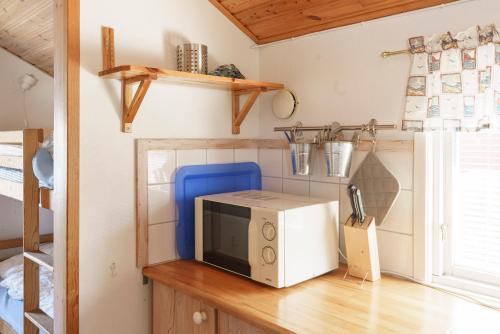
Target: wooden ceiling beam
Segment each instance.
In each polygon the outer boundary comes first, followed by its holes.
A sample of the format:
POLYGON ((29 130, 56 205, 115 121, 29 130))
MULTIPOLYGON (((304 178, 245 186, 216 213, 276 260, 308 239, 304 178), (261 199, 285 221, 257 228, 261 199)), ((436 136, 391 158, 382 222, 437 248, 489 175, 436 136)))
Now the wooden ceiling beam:
POLYGON ((51 76, 53 75, 53 57, 54 49, 53 45, 54 37, 54 11, 55 7, 54 0, 0 0, 0 47, 30 64, 38 68, 51 76))
POLYGON ((257 43, 258 42, 258 38, 249 30, 234 17, 231 12, 228 11, 224 6, 220 4, 218 0, 209 0, 222 14, 234 24, 244 33, 249 37, 255 42, 257 43))
POLYGON ((332 4, 332 0, 298 0, 294 1, 284 0, 273 1, 249 8, 240 12, 234 13, 235 18, 245 25, 256 24, 260 22, 272 20, 281 16, 285 16, 305 10, 318 5, 326 4, 337 7, 338 3, 345 2, 351 4, 356 4, 356 1, 348 0, 338 0, 332 4))
POLYGON ((236 14, 246 10, 250 9, 263 5, 272 3, 277 1, 269 0, 221 0, 220 3, 232 13, 236 13, 236 14))
POLYGON ((225 0, 209 0, 239 28, 258 44, 263 44, 348 25, 411 11, 453 2, 458 0, 279 0, 275 1, 225 0))

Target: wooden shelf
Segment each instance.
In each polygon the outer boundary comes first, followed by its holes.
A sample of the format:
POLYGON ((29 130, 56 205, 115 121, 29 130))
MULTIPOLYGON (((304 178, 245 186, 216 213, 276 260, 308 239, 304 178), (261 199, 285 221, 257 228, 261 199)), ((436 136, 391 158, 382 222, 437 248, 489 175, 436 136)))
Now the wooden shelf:
POLYGON ((231 78, 177 71, 173 70, 141 66, 127 65, 115 66, 114 61, 115 57, 114 52, 114 33, 113 28, 103 27, 102 31, 103 39, 102 43, 103 47, 103 70, 99 72, 99 76, 107 79, 114 79, 121 80, 122 84, 122 132, 131 132, 131 125, 149 88, 152 81, 161 81, 173 83, 195 85, 230 90, 232 93, 232 134, 240 134, 240 126, 251 109, 260 93, 270 91, 284 89, 284 84, 231 78), (240 108, 240 95, 249 95, 244 105, 240 108), (131 88, 133 83, 140 83, 134 95, 132 97, 131 88))
POLYGON ((42 252, 24 252, 24 257, 37 264, 46 268, 50 271, 53 272, 53 258, 52 256, 42 252))
POLYGON ((209 75, 192 73, 166 69, 129 65, 121 65, 99 72, 99 76, 105 78, 122 80, 133 79, 141 76, 150 78, 154 80, 183 84, 188 84, 201 85, 216 88, 221 88, 236 91, 250 90, 259 89, 264 91, 284 89, 284 84, 238 79, 209 75))
POLYGON ((54 333, 54 322, 52 318, 42 311, 40 310, 35 310, 37 311, 25 312, 25 317, 30 321, 38 328, 42 331, 46 333, 50 334, 54 333))

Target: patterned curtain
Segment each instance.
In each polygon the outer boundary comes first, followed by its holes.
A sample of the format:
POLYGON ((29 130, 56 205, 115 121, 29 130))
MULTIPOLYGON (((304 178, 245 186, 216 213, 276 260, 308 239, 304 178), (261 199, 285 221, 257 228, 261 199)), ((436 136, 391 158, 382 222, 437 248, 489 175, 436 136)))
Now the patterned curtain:
POLYGON ((411 58, 411 68, 407 86, 405 111, 402 129, 408 131, 435 131, 443 130, 466 131, 476 131, 489 128, 500 130, 500 37, 494 25, 490 25, 483 27, 472 27, 463 32, 453 35, 449 32, 443 35, 436 35, 429 37, 414 37, 409 39, 411 58))

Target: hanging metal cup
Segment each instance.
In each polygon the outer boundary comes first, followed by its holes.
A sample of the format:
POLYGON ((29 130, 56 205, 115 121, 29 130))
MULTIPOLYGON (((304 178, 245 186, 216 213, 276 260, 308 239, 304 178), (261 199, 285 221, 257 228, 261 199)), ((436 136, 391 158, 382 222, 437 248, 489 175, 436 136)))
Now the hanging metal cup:
POLYGON ((332 177, 348 177, 349 174, 354 146, 351 141, 330 141, 324 143, 324 154, 326 169, 327 176, 332 177))
POLYGON ((311 171, 311 164, 313 152, 316 145, 313 143, 289 143, 291 163, 293 175, 300 175, 304 176, 306 175, 310 175, 311 171))

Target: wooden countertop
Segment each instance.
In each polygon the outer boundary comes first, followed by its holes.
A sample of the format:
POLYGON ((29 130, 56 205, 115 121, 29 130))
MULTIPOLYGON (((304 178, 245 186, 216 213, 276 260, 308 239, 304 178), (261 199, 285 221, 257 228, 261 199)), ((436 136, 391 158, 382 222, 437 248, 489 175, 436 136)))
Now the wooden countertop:
POLYGON ((376 283, 366 282, 361 287, 360 280, 350 277, 344 280, 345 267, 333 272, 289 288, 277 289, 260 284, 239 276, 193 261, 184 260, 145 268, 143 274, 149 278, 204 301, 218 309, 265 329, 282 333, 413 333, 499 333, 500 321, 500 312, 471 303, 443 292, 408 281, 386 276, 376 283))

